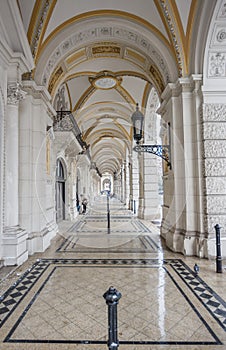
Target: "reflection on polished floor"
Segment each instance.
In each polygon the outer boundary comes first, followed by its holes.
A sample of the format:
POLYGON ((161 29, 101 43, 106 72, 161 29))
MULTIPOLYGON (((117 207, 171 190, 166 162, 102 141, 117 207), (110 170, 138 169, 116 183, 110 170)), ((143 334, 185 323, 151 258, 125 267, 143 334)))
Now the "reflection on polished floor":
POLYGON ((12 270, 7 276, 8 270, 2 270, 0 317, 0 349, 63 349, 100 349, 107 349, 107 307, 103 295, 112 284, 123 294, 118 306, 118 325, 119 349, 143 350, 156 349, 203 349, 226 349, 226 304, 224 300, 226 292, 226 282, 224 274, 216 274, 214 261, 200 260, 196 258, 188 258, 165 250, 159 237, 158 227, 150 222, 137 220, 117 199, 110 199, 111 217, 111 234, 107 234, 106 197, 100 197, 86 215, 81 215, 76 222, 61 222, 60 233, 46 252, 32 257, 22 266, 12 270), (197 276, 193 271, 194 262, 199 264, 201 270, 197 276))

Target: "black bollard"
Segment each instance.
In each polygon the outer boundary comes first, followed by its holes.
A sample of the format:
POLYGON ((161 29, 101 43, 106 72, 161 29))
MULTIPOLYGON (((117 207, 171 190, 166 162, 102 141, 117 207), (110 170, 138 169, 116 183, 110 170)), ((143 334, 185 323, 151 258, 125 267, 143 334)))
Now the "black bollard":
POLYGON ((216 272, 218 273, 222 273, 222 260, 221 251, 220 234, 220 228, 219 224, 217 224, 215 225, 216 235, 216 248, 217 252, 216 261, 216 272))
POLYGON ((110 234, 110 214, 109 199, 109 195, 107 195, 107 224, 108 234, 110 234))
POLYGON ((117 335, 117 305, 121 297, 121 293, 116 290, 115 288, 111 286, 108 291, 104 293, 103 297, 104 297, 108 306, 108 335, 109 337, 108 342, 108 346, 109 350, 117 350, 119 346, 119 343, 117 335))
POLYGON ((134 214, 136 214, 136 201, 134 199, 134 214))

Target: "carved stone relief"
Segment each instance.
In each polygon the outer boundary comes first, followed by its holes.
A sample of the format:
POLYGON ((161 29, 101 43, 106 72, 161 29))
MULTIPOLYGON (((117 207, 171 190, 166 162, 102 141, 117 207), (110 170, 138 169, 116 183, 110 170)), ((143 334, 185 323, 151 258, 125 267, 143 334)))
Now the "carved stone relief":
POLYGON ((22 99, 24 99, 27 93, 26 92, 22 90, 21 85, 18 83, 12 83, 8 85, 7 90, 7 103, 10 104, 14 104, 14 105, 19 103, 22 99))
POLYGON ((226 52, 212 52, 209 54, 208 63, 208 77, 222 78, 226 77, 226 52))
POLYGON ((223 1, 218 14, 217 18, 220 19, 225 19, 226 17, 226 1, 223 1))
POLYGON ((56 95, 54 102, 54 109, 57 111, 63 110, 64 111, 69 111, 68 102, 66 102, 65 87, 65 85, 64 85, 60 87, 56 95))

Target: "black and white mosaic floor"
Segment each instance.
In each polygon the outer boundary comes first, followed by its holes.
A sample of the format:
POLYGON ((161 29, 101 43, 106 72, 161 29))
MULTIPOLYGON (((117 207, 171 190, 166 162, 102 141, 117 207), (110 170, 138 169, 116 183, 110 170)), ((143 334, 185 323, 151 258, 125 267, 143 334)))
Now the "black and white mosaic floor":
MULTIPOLYGON (((210 269, 210 262, 200 260, 200 274, 196 275, 191 267, 194 262, 191 258, 176 257, 163 249, 153 233, 150 225, 147 229, 143 222, 138 232, 126 233, 128 239, 121 245, 123 234, 113 233, 112 235, 94 232, 75 232, 69 224, 66 239, 63 234, 56 242, 54 246, 31 264, 0 297, 0 349, 8 350, 15 349, 31 350, 41 349, 45 350, 86 349, 107 349, 108 331, 107 307, 103 295, 112 284, 122 295, 118 305, 118 327, 119 349, 124 350, 158 350, 162 349, 171 350, 207 350, 226 349, 226 305, 222 288, 226 288, 225 277, 217 275, 210 269), (221 288, 216 292, 213 287, 214 283, 221 283, 221 288), (104 239, 105 235, 111 240, 107 243, 104 239), (79 245, 78 238, 84 241, 79 245), (99 245, 104 240, 103 248, 99 245), (90 246, 92 239, 95 243, 90 246), (114 239, 116 244, 112 246, 114 239)), ((89 221, 88 214, 84 219, 89 221)), ((129 220, 128 217, 121 220, 129 220)))

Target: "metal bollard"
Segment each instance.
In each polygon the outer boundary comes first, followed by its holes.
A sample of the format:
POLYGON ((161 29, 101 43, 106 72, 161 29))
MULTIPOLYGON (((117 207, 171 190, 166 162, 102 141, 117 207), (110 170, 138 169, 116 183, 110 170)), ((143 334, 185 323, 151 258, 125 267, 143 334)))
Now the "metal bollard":
POLYGON ((134 214, 136 214, 136 201, 134 199, 134 214))
POLYGON ((117 305, 121 297, 121 293, 117 291, 114 287, 111 286, 108 290, 108 291, 104 293, 103 297, 104 297, 108 306, 108 335, 109 337, 108 342, 108 346, 109 350, 117 350, 119 346, 119 343, 117 335, 117 305))
POLYGON ((109 195, 107 195, 107 224, 108 234, 110 234, 110 214, 109 199, 109 195))
POLYGON ((220 234, 220 228, 219 224, 217 224, 215 225, 216 235, 216 248, 217 252, 216 261, 216 272, 218 273, 222 273, 222 260, 221 251, 220 234))

